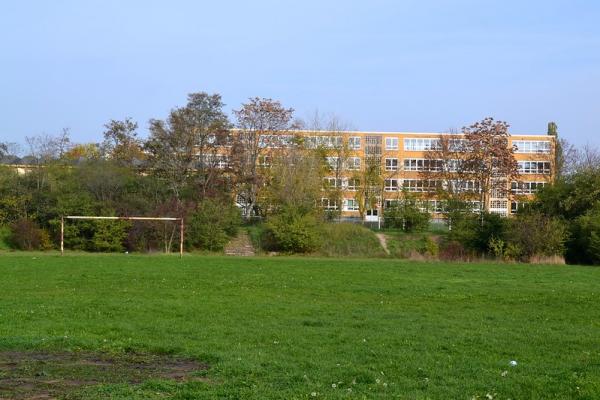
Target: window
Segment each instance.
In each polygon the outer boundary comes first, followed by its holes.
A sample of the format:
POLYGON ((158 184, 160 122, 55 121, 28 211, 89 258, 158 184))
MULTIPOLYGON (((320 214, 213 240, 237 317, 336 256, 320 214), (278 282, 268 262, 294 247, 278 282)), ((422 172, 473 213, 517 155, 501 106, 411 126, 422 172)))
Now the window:
POLYGON ((529 203, 525 202, 512 201, 511 204, 511 208, 510 212, 511 214, 515 214, 520 211, 524 209, 525 209, 528 204, 529 203))
POLYGON ((349 157, 347 160, 347 169, 352 170, 359 170, 360 168, 360 163, 361 161, 359 157, 349 157))
POLYGON ((349 137, 348 141, 348 145, 349 149, 354 150, 358 150, 361 148, 360 137, 349 137))
POLYGON ((398 159, 396 158, 386 158, 385 161, 385 170, 388 171, 397 171, 398 169, 398 159))
POLYGON ((260 135, 258 145, 261 148, 270 148, 289 147, 293 141, 293 135, 260 135))
POLYGON ((394 199, 386 199, 384 202, 384 208, 389 208, 398 207, 400 203, 400 200, 394 199))
POLYGON ((490 213, 506 216, 508 215, 508 202, 505 200, 492 200, 490 203, 490 213))
POLYGON ((344 199, 344 210, 347 211, 358 211, 359 209, 359 205, 357 200, 355 199, 344 199))
POLYGON ((270 157, 268 156, 259 156, 258 159, 258 165, 263 168, 269 167, 271 165, 270 162, 270 157))
POLYGON ((404 151, 421 151, 440 150, 441 146, 439 140, 434 138, 425 138, 421 139, 404 139, 404 151))
POLYGON ((387 191, 398 191, 399 187, 399 180, 397 179, 385 179, 384 184, 384 190, 387 191))
POLYGON ((449 142, 449 149, 450 151, 459 152, 463 152, 468 151, 468 141, 465 139, 450 139, 449 142))
POLYGON ((505 200, 492 200, 490 203, 490 209, 506 209, 507 207, 507 201, 505 200))
POLYGON ((337 169, 339 166, 339 158, 337 157, 326 157, 326 161, 331 169, 337 169))
POLYGON ((350 178, 347 180, 346 189, 350 191, 355 191, 359 188, 360 184, 359 183, 359 179, 354 178, 350 178))
POLYGON ((213 168, 224 169, 229 166, 229 158, 227 155, 213 154, 204 154, 202 158, 202 162, 199 162, 200 166, 206 168, 213 168))
POLYGON ((341 178, 327 177, 325 178, 324 179, 324 188, 328 189, 333 188, 342 188, 342 180, 341 178))
POLYGON ((545 186, 545 182, 511 182, 511 190, 513 194, 533 194, 537 192, 537 191, 545 186))
POLYGON ((477 193, 481 191, 479 182, 471 180, 450 180, 449 184, 453 192, 458 193, 470 192, 477 193))
POLYGON ((442 171, 443 167, 443 160, 416 159, 404 159, 404 171, 428 171, 435 172, 442 171))
POLYGON ((342 145, 342 136, 310 136, 305 138, 305 143, 307 148, 316 148, 320 147, 327 148, 340 148, 342 145))
POLYGON ((551 163, 544 161, 518 161, 518 172, 521 174, 551 174, 551 163))
POLYGON ((431 192, 435 191, 439 187, 440 187, 442 182, 437 180, 432 180, 410 179, 404 179, 403 186, 407 191, 416 192, 431 192))
POLYGON ((324 209, 327 210, 337 210, 338 208, 337 202, 335 199, 323 198, 321 200, 321 204, 324 209))
POLYGON ((385 140, 385 146, 386 150, 398 150, 398 138, 392 137, 386 137, 385 140))
POLYGON ((515 153, 540 153, 549 154, 551 151, 551 141, 525 141, 517 140, 512 142, 516 148, 515 153))

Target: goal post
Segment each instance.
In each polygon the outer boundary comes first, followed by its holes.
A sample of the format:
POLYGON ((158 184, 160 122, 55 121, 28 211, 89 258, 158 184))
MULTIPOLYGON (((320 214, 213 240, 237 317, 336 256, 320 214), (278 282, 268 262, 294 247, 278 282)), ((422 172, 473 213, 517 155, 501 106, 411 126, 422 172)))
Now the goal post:
POLYGON ((65 220, 108 220, 151 221, 171 221, 175 222, 179 221, 180 225, 180 244, 179 249, 180 257, 181 259, 183 255, 184 245, 184 222, 183 218, 165 217, 117 217, 95 216, 61 216, 60 243, 61 256, 64 255, 64 232, 65 220))

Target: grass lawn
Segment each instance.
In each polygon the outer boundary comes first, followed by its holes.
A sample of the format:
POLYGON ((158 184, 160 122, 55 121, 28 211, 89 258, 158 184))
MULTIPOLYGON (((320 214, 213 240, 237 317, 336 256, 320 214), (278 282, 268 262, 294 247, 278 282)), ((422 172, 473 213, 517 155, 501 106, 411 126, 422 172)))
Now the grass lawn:
POLYGON ((600 269, 586 267, 476 264, 412 263, 406 261, 275 257, 271 258, 234 258, 203 256, 174 257, 130 255, 68 255, 64 257, 28 253, 0 254, 0 352, 24 351, 85 354, 90 352, 124 358, 128 354, 184 357, 209 366, 195 374, 203 378, 177 381, 151 376, 135 384, 119 382, 80 387, 67 394, 68 398, 135 399, 201 399, 205 398, 250 399, 354 398, 451 399, 597 399, 600 395, 600 269), (515 359, 518 366, 508 366, 515 359))

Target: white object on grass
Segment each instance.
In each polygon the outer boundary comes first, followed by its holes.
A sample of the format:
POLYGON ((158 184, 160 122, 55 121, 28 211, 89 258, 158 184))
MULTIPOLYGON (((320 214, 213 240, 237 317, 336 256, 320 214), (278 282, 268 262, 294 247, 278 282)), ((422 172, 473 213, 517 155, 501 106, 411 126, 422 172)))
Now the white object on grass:
POLYGON ((515 367, 513 366, 517 366, 517 361, 513 360, 512 359, 509 363, 509 365, 515 367))

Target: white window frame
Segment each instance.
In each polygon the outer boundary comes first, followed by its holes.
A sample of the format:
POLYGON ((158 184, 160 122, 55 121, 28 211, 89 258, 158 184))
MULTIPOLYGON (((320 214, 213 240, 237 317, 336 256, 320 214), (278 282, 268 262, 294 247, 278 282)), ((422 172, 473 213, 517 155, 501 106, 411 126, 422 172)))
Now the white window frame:
POLYGON ((354 199, 344 199, 343 202, 343 210, 346 211, 358 211, 359 209, 359 207, 358 200, 354 199), (349 205, 352 204, 352 206, 349 205))
POLYGON ((388 150, 398 150, 399 148, 399 139, 396 137, 385 137, 385 149, 388 150))
POLYGON ((399 162, 398 158, 385 158, 385 170, 388 171, 397 171, 398 169, 399 162), (394 166, 394 162, 395 160, 395 164, 394 166))
POLYGON ((399 191, 402 184, 401 179, 395 179, 391 178, 393 179, 385 179, 384 182, 384 191, 388 192, 392 192, 399 191))
POLYGON ((361 147, 361 137, 357 136, 353 136, 348 138, 348 148, 352 150, 359 150, 361 147))
POLYGON ((360 157, 350 157, 347 159, 346 166, 348 170, 360 170, 361 165, 361 161, 360 157))

